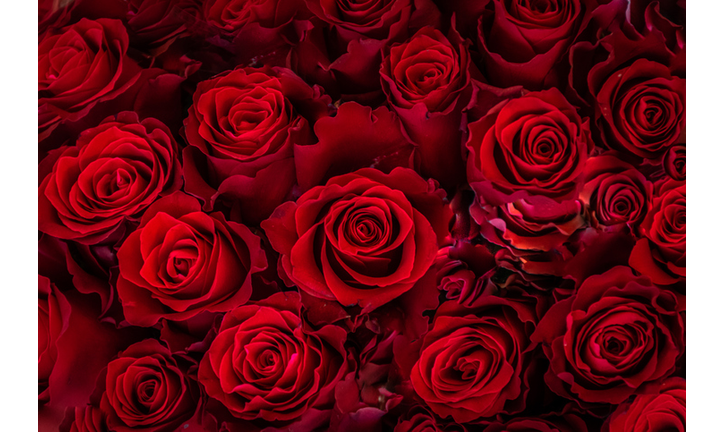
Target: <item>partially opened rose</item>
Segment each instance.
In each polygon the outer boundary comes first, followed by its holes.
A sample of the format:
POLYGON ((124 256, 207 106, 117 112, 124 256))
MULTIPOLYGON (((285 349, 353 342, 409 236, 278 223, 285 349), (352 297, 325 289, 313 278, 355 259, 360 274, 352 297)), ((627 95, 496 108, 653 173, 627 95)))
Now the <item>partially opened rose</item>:
POLYGON ((253 304, 242 306, 226 314, 217 335, 200 364, 199 379, 209 396, 219 401, 228 408, 232 415, 245 420, 262 419, 269 421, 295 421, 311 409, 328 409, 332 406, 335 386, 348 372, 347 356, 343 345, 346 338, 346 331, 339 327, 328 324, 316 330, 300 318, 302 304, 298 292, 276 293, 265 300, 253 304))
POLYGON ((152 326, 162 318, 173 320, 185 320, 204 312, 224 312, 247 302, 252 293, 252 276, 268 267, 266 257, 260 245, 260 239, 244 225, 227 221, 221 213, 203 213, 197 200, 179 192, 160 200, 147 210, 138 229, 129 235, 118 251, 119 273, 117 288, 126 319, 132 324, 142 326, 152 326))
POLYGON ((635 276, 629 267, 617 266, 601 275, 592 276, 586 279, 574 295, 553 305, 539 323, 533 336, 533 341, 542 343, 544 351, 551 363, 545 377, 547 385, 557 394, 575 400, 591 403, 620 404, 648 384, 667 377, 674 372, 677 360, 683 353, 684 343, 682 306, 675 295, 654 285, 647 277, 635 276))
POLYGON ((651 211, 646 216, 642 224, 641 228, 646 238, 640 239, 632 252, 629 262, 632 267, 639 272, 651 278, 654 283, 669 285, 685 280, 686 276, 686 182, 668 180, 658 184, 651 211))
POLYGON ((366 312, 387 303, 413 288, 431 268, 440 242, 447 236, 447 225, 452 215, 443 201, 441 192, 412 170, 397 168, 388 175, 373 169, 364 169, 330 179, 326 185, 313 188, 304 194, 295 202, 283 203, 262 225, 273 248, 281 254, 280 270, 302 290, 315 297, 336 300, 344 306, 360 305, 366 312))
POLYGON ((510 414, 522 411, 528 387, 527 369, 530 361, 530 335, 535 324, 534 314, 527 306, 508 299, 485 295, 471 308, 462 308, 452 302, 446 302, 438 309, 431 331, 425 335, 419 357, 412 369, 410 380, 415 391, 435 413, 444 418, 451 416, 457 423, 470 422, 483 417, 490 417, 500 413, 510 414))
POLYGON ((155 339, 147 339, 132 345, 119 354, 118 358, 110 362, 105 372, 104 391, 100 404, 101 409, 107 417, 107 423, 110 430, 121 432, 136 430, 156 431, 173 429, 192 416, 196 409, 198 398, 198 384, 190 379, 187 373, 189 365, 184 364, 185 360, 176 359, 169 350, 155 339))
POLYGON ((532 92, 520 97, 502 102, 490 110, 485 116, 469 125, 469 137, 466 144, 469 151, 467 173, 470 184, 482 200, 490 204, 501 204, 529 194, 545 196, 560 201, 574 197, 574 193, 579 187, 584 166, 593 145, 587 119, 582 119, 574 108, 557 89, 538 92, 532 92))
POLYGON ((167 126, 152 117, 140 121, 134 112, 123 112, 114 117, 109 117, 98 126, 82 133, 74 146, 66 148, 55 163, 52 171, 43 181, 38 190, 39 218, 39 230, 57 237, 92 244, 103 240, 109 236, 125 222, 137 220, 144 209, 158 198, 179 189, 182 183, 177 144, 167 126))
POLYGON ((105 19, 91 20, 83 18, 78 22, 59 30, 51 30, 42 36, 38 48, 38 126, 41 140, 48 136, 63 120, 75 121, 89 112, 98 102, 114 98, 130 84, 137 67, 126 55, 128 48, 128 36, 125 28, 120 20, 105 19))
POLYGON ((619 431, 624 432, 646 432, 669 431, 682 432, 686 430, 686 381, 682 378, 675 377, 654 385, 643 394, 636 396, 632 401, 621 404, 606 421, 602 431, 607 432, 619 431))

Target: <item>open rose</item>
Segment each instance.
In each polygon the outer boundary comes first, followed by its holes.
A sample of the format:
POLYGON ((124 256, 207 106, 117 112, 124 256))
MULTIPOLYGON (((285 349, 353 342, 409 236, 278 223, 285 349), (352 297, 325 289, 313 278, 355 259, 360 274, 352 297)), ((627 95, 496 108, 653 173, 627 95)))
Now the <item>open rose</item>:
POLYGON ((50 399, 49 388, 49 379, 58 355, 57 346, 57 339, 68 329, 70 314, 70 305, 64 296, 47 277, 38 275, 38 400, 45 403, 50 399))
POLYGON ((534 315, 528 307, 511 300, 490 296, 482 297, 473 309, 462 308, 452 302, 444 303, 437 312, 431 330, 424 338, 419 358, 412 368, 411 382, 415 391, 435 413, 443 417, 451 417, 459 424, 502 413, 511 414, 522 410, 528 387, 527 369, 529 362, 530 334, 535 323, 534 315))
POLYGON ((649 212, 653 191, 653 185, 646 177, 632 166, 611 155, 590 158, 586 165, 585 182, 579 198, 587 207, 591 224, 595 227, 607 230, 613 230, 627 227, 635 233, 638 227, 649 212))
POLYGON ((243 68, 232 70, 200 83, 195 91, 188 118, 184 121, 186 138, 191 146, 184 150, 184 167, 187 191, 205 200, 208 211, 217 199, 225 197, 236 200, 244 221, 261 222, 285 198, 295 180, 293 159, 294 145, 311 144, 312 135, 308 120, 299 113, 300 109, 314 119, 326 113, 327 103, 304 82, 287 69, 266 67, 261 69, 243 68))
POLYGON ((325 186, 316 187, 305 193, 295 202, 283 203, 262 225, 273 248, 281 254, 280 270, 302 290, 313 296, 339 301, 344 306, 360 305, 365 311, 372 310, 398 297, 413 288, 432 266, 438 247, 447 234, 447 224, 451 216, 449 209, 444 205, 441 192, 426 182, 414 171, 397 167, 389 175, 373 169, 365 169, 332 178, 325 186))
POLYGON ((468 180, 478 196, 486 203, 499 205, 529 194, 546 196, 558 201, 573 197, 580 184, 581 176, 586 161, 592 148, 588 120, 582 120, 574 108, 556 88, 540 92, 531 92, 521 97, 502 102, 490 110, 485 116, 469 125, 469 137, 466 145, 470 151, 468 158, 468 180))
POLYGON ((45 139, 63 120, 75 121, 88 113, 98 102, 114 98, 133 83, 131 79, 136 74, 137 66, 126 56, 129 42, 125 27, 120 20, 105 19, 91 20, 83 18, 76 23, 59 30, 51 30, 41 38, 38 48, 38 114, 39 140, 45 139))
POLYGON ((295 421, 314 407, 318 410, 330 408, 333 401, 335 385, 346 375, 348 366, 344 344, 346 333, 343 329, 329 324, 316 330, 300 318, 301 304, 299 294, 291 292, 275 294, 255 304, 242 306, 226 314, 217 335, 200 364, 199 378, 210 397, 222 402, 234 416, 245 420, 262 419, 269 421, 295 421))
POLYGON ((393 109, 400 117, 407 133, 418 146, 417 150, 421 173, 437 179, 445 186, 451 188, 464 181, 464 168, 460 146, 461 136, 460 126, 462 109, 470 100, 472 89, 470 82, 470 61, 467 44, 451 26, 448 39, 439 31, 431 27, 424 27, 405 43, 393 45, 383 60, 380 72, 382 87, 393 109))
POLYGON ((605 422, 602 432, 645 432, 668 431, 684 432, 686 423, 686 381, 682 378, 671 378, 659 384, 652 385, 647 393, 639 395, 632 401, 621 404, 605 422))
POLYGON ((129 432, 135 430, 155 431, 162 430, 172 430, 191 417, 196 410, 198 397, 198 384, 188 378, 188 361, 174 357, 166 346, 153 339, 147 339, 132 345, 118 355, 118 358, 109 363, 99 388, 104 390, 101 398, 100 407, 106 416, 110 431, 129 432))
POLYGON ((252 292, 252 275, 267 268, 266 256, 260 245, 260 239, 244 225, 226 221, 220 212, 208 214, 201 212, 200 204, 192 197, 179 192, 158 201, 147 210, 138 229, 129 235, 118 251, 119 273, 117 288, 126 319, 132 324, 142 326, 152 326, 160 319, 185 320, 204 312, 218 312, 227 311, 247 302, 252 292))
POLYGON ((685 280, 686 274, 686 183, 669 180, 658 185, 652 208, 642 224, 641 228, 645 237, 637 242, 631 255, 629 262, 634 269, 651 278, 654 283, 668 285, 685 280))
POLYGON ((584 402, 620 404, 645 385, 666 377, 674 372, 676 360, 683 354, 684 341, 682 307, 673 293, 652 285, 648 278, 635 276, 629 267, 617 266, 603 274, 589 277, 572 296, 553 305, 539 323, 533 336, 534 342, 541 342, 550 364, 545 380, 549 387, 559 395, 584 402))
POLYGON ((177 158, 178 146, 170 130, 160 121, 150 118, 140 121, 134 112, 123 112, 114 117, 108 118, 98 126, 82 133, 74 146, 64 149, 54 165, 52 172, 45 178, 38 189, 39 219, 39 230, 57 237, 87 243, 96 243, 108 237, 128 220, 137 220, 141 212, 159 197, 179 189, 182 183, 180 165, 177 158))

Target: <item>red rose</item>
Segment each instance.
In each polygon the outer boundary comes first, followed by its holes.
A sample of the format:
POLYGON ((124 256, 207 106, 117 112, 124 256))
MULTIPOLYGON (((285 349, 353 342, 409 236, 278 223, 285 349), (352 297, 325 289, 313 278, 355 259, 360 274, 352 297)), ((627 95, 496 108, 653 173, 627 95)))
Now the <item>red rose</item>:
POLYGON ((198 202, 189 196, 179 192, 160 200, 149 208, 142 218, 139 228, 126 239, 118 251, 119 273, 117 288, 126 319, 134 325, 152 326, 161 318, 179 321, 188 319, 203 312, 224 312, 247 302, 252 292, 252 275, 267 268, 266 256, 260 245, 260 239, 244 225, 226 221, 221 213, 203 214, 198 202))
POLYGON ((607 432, 612 431, 628 432, 685 431, 686 419, 686 381, 681 378, 672 378, 652 387, 648 393, 639 395, 632 401, 621 404, 605 422, 602 431, 607 432))
POLYGON ((327 409, 333 400, 335 386, 347 372, 348 367, 344 343, 347 334, 343 329, 329 324, 316 330, 300 318, 301 302, 298 293, 288 292, 275 294, 253 305, 242 306, 226 314, 216 337, 200 363, 199 378, 209 396, 222 402, 235 417, 247 420, 262 419, 269 421, 292 421, 298 419, 311 409, 327 409))
POLYGON ((537 418, 527 418, 525 417, 512 419, 505 423, 497 422, 492 423, 485 428, 482 432, 587 432, 588 428, 585 422, 577 416, 572 414, 565 414, 561 415, 548 415, 537 418))
POLYGON ((507 100, 495 106, 485 116, 469 125, 469 137, 466 145, 470 152, 468 159, 468 180, 478 196, 488 204, 499 205, 530 194, 547 196, 557 201, 573 198, 578 188, 585 163, 592 148, 588 120, 582 120, 574 108, 556 88, 547 91, 529 93, 519 98, 507 100))
POLYGON ((681 181, 686 179, 686 149, 685 145, 676 145, 669 149, 663 161, 664 170, 668 176, 677 181, 681 181))
POLYGON ((586 205, 591 223, 595 227, 605 230, 612 230, 627 227, 634 233, 649 211, 653 192, 653 185, 646 177, 630 165, 611 155, 590 158, 586 165, 585 183, 580 194, 580 199, 586 205))
POLYGON ((654 283, 667 285, 686 280, 686 183, 669 180, 658 185, 651 210, 646 216, 641 228, 646 238, 639 240, 633 250, 629 262, 632 267, 639 272, 651 278, 654 283))
POLYGON ((186 138, 191 146, 184 150, 184 166, 187 191, 204 199, 208 211, 220 196, 238 200, 243 221, 259 222, 267 217, 287 196, 295 179, 293 157, 294 145, 312 144, 312 134, 307 119, 298 113, 300 108, 314 119, 326 113, 327 101, 287 69, 266 67, 261 69, 247 68, 234 70, 200 83, 195 91, 188 118, 184 121, 186 138))
POLYGON ((400 117, 407 133, 418 146, 418 154, 422 174, 431 176, 451 188, 462 182, 463 166, 460 142, 462 137, 460 126, 462 109, 470 100, 472 89, 470 82, 470 62, 467 45, 452 25, 448 39, 439 31, 431 27, 424 27, 405 43, 393 45, 383 60, 380 72, 382 87, 393 109, 400 117))
POLYGON ((273 28, 287 23, 301 6, 303 0, 205 0, 203 8, 206 20, 214 26, 228 33, 232 33, 238 31, 247 25, 257 23, 266 28, 273 28))
POLYGON ((535 323, 535 317, 528 308, 514 301, 486 295, 472 309, 462 308, 452 302, 443 303, 436 313, 432 328, 425 336, 417 362, 413 366, 410 379, 415 391, 435 413, 443 417, 452 416, 455 422, 462 423, 502 413, 511 414, 522 410, 528 388, 526 371, 529 363, 530 334, 535 323))
POLYGON ((436 418, 434 414, 430 413, 426 408, 419 407, 415 407, 402 418, 399 419, 394 429, 394 432, 467 432, 465 426, 455 423, 442 421, 436 418))
POLYGON ((685 2, 678 0, 659 0, 655 1, 643 0, 631 0, 627 12, 627 16, 628 20, 638 32, 645 35, 654 32, 660 32, 664 38, 667 47, 673 51, 682 51, 685 47, 685 32, 684 25, 686 21, 686 17, 685 2))
POLYGON ((344 306, 360 305, 365 312, 387 303, 413 288, 432 266, 440 242, 447 234, 447 224, 452 215, 435 186, 426 182, 412 170, 397 168, 388 175, 373 169, 365 169, 333 178, 324 186, 315 187, 301 196, 297 201, 284 203, 262 225, 273 248, 281 254, 280 271, 302 290, 313 296, 339 301, 344 306))
POLYGON ((169 350, 155 339, 147 339, 132 345, 119 354, 118 358, 108 364, 101 386, 105 385, 100 404, 101 409, 107 416, 107 422, 109 429, 120 432, 139 430, 153 431, 172 430, 191 417, 196 410, 198 394, 195 383, 190 380, 187 374, 186 361, 174 357, 169 350))
POLYGON ((38 398, 39 402, 46 402, 50 399, 49 388, 49 380, 58 356, 57 347, 58 338, 68 329, 70 314, 70 305, 63 294, 52 284, 48 278, 38 275, 38 398))
POLYGON ((57 237, 92 244, 106 239, 126 221, 136 221, 141 212, 159 197, 179 189, 182 183, 180 168, 177 158, 178 146, 170 130, 160 121, 150 118, 140 121, 134 112, 123 112, 114 117, 109 117, 98 126, 82 133, 74 146, 62 150, 49 175, 45 177, 38 190, 39 218, 39 230, 57 237))
POLYGON ((60 1, 56 0, 38 0, 38 31, 39 35, 43 35, 49 28, 57 28, 66 24, 69 19, 72 11, 78 3, 77 1, 69 0, 64 0, 60 1))
POLYGON ((108 432, 108 428, 106 424, 106 416, 99 408, 88 405, 87 406, 70 408, 66 411, 66 416, 63 422, 60 426, 60 432, 108 432))
POLYGON ((156 55, 164 51, 179 37, 187 31, 187 23, 195 18, 197 5, 194 4, 196 0, 129 0, 126 20, 129 30, 131 43, 135 46, 146 48, 156 55))
POLYGON ((112 99, 132 84, 131 77, 135 75, 137 68, 126 55, 128 48, 128 35, 121 21, 109 19, 90 20, 83 18, 78 22, 57 31, 50 31, 41 38, 38 48, 38 78, 39 140, 43 140, 63 121, 76 121, 85 115, 99 102, 112 99))
POLYGON ((671 146, 682 141, 685 124, 686 81, 671 74, 670 69, 662 64, 642 58, 636 60, 629 66, 610 71, 604 82, 600 73, 591 72, 590 82, 601 82, 595 93, 597 102, 596 109, 597 124, 601 130, 603 140, 608 146, 626 151, 643 158, 660 159, 671 146))
MULTIPOLYGON (((486 3, 478 22, 477 39, 487 77, 490 83, 502 87, 521 85, 534 91, 559 84, 559 63, 564 63, 569 47, 589 21, 593 10, 599 5, 596 0, 571 0, 536 2, 521 0, 493 0, 486 3)), ((457 8, 458 15, 465 15, 468 8, 474 7, 463 3, 457 8)))
POLYGON ((572 296, 553 305, 538 325, 532 337, 535 342, 541 342, 546 356, 551 362, 545 377, 546 383, 555 393, 568 398, 585 402, 619 404, 641 389, 644 385, 666 377, 674 372, 676 360, 682 355, 684 345, 682 307, 674 294, 652 285, 648 278, 635 276, 628 267, 617 266, 603 274, 589 277, 572 296))
POLYGON ((449 300, 455 300, 460 304, 468 306, 472 305, 483 292, 487 282, 495 271, 496 267, 495 257, 489 252, 485 245, 478 244, 474 245, 467 241, 457 240, 453 246, 449 246, 439 249, 435 264, 438 289, 445 292, 445 297, 449 300))

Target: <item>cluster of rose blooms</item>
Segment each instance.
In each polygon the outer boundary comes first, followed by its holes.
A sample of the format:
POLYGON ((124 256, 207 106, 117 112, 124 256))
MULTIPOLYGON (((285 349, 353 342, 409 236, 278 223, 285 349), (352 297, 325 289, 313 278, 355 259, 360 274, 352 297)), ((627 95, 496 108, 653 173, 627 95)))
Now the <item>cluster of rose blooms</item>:
POLYGON ((38 62, 39 204, 38 389, 40 431, 146 431, 360 431, 539 431, 683 431, 685 426, 685 0, 40 0, 38 62))

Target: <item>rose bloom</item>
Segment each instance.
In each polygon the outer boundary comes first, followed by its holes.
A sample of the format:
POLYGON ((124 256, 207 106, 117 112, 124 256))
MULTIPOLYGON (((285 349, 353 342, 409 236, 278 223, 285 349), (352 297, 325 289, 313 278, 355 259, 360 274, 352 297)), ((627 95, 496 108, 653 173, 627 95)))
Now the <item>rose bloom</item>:
POLYGON ((676 145, 669 149, 662 163, 666 174, 674 180, 680 181, 686 179, 686 149, 685 145, 676 145))
POLYGON ((582 120, 574 108, 556 88, 547 91, 529 93, 521 97, 504 101, 489 110, 485 116, 469 125, 469 137, 466 145, 469 150, 467 169, 469 182, 480 199, 489 204, 499 205, 529 194, 545 196, 557 201, 573 198, 580 185, 581 175, 593 144, 590 139, 588 120, 582 120))
POLYGON ((129 0, 126 17, 129 30, 131 43, 137 47, 143 47, 154 53, 160 53, 164 51, 179 37, 187 33, 187 23, 197 16, 195 0, 129 0))
POLYGON ((132 324, 142 326, 152 326, 160 319, 185 320, 204 312, 224 312, 247 302, 252 292, 252 276, 268 267, 266 257, 260 245, 261 240, 243 225, 225 220, 223 215, 218 212, 209 214, 202 212, 198 200, 179 192, 158 201, 146 211, 137 230, 130 234, 118 250, 119 272, 117 288, 126 319, 132 324))
POLYGON ((637 271, 651 278, 654 283, 668 285, 683 281, 686 277, 686 182, 667 180, 657 185, 652 208, 643 222, 641 228, 645 237, 637 242, 630 256, 629 264, 637 271))
POLYGON ((105 372, 105 379, 100 383, 105 386, 100 405, 101 410, 107 415, 107 423, 110 430, 121 432, 136 430, 155 431, 161 429, 172 430, 191 417, 196 410, 198 397, 197 384, 189 379, 187 372, 188 367, 180 364, 184 361, 172 356, 170 350, 154 339, 147 339, 130 346, 109 363, 105 372))
POLYGON ((632 401, 621 404, 607 419, 601 431, 639 432, 672 431, 684 432, 686 423, 686 381, 682 378, 675 377, 651 386, 646 393, 636 396, 632 401))
POLYGON ((60 426, 60 432, 108 432, 108 428, 106 424, 106 416, 101 409, 90 405, 82 407, 67 408, 66 416, 60 426))
POLYGON ((39 402, 46 402, 50 399, 49 380, 58 355, 57 340, 68 328, 70 316, 70 305, 64 296, 47 277, 38 275, 38 398, 39 402))
POLYGON ((114 117, 109 117, 98 126, 82 133, 74 146, 62 150, 49 175, 45 177, 38 190, 39 218, 39 230, 56 237, 91 244, 104 240, 127 221, 136 221, 142 211, 158 198, 179 189, 182 183, 180 165, 177 159, 178 146, 170 130, 160 121, 150 118, 140 121, 134 112, 123 112, 114 117))
POLYGON ((544 352, 551 363, 544 379, 552 391, 564 397, 590 403, 620 404, 647 384, 665 378, 674 372, 676 360, 683 354, 684 343, 682 311, 684 307, 673 293, 652 285, 647 277, 635 276, 629 267, 617 266, 601 275, 592 276, 585 280, 573 296, 554 304, 539 323, 532 338, 536 342, 542 343, 544 352))
POLYGON ((593 226, 605 230, 614 230, 626 227, 636 234, 638 227, 650 210, 653 191, 653 185, 647 178, 632 166, 612 155, 605 155, 589 159, 586 165, 584 184, 580 194, 580 199, 587 207, 590 222, 593 226))
POLYGON ((190 145, 184 152, 184 168, 187 192, 206 200, 208 211, 219 196, 229 195, 238 201, 243 220, 257 223, 266 218, 286 197, 296 178, 293 159, 295 145, 311 144, 313 138, 309 122, 297 110, 301 108, 313 119, 326 113, 328 102, 288 69, 266 67, 262 68, 241 68, 223 73, 198 84, 193 97, 193 103, 184 122, 184 133, 190 145))
POLYGON ((464 425, 457 424, 449 421, 440 420, 425 408, 421 407, 414 407, 403 417, 399 419, 394 429, 394 432, 466 432, 467 430, 464 425))
POLYGON ((509 414, 522 411, 528 388, 527 370, 529 361, 530 335, 536 320, 530 308, 515 301, 492 296, 484 296, 471 308, 462 308, 452 302, 446 302, 438 309, 430 332, 425 335, 417 362, 413 366, 410 379, 415 391, 435 413, 444 418, 452 416, 455 422, 463 423, 504 413, 509 414))
POLYGON ((280 268, 288 278, 302 290, 315 297, 336 300, 344 306, 360 305, 367 312, 389 302, 413 288, 432 266, 439 245, 447 234, 447 225, 452 215, 443 201, 443 193, 411 170, 397 167, 389 175, 373 169, 365 169, 332 178, 326 185, 313 188, 304 194, 295 202, 283 203, 262 225, 273 248, 281 254, 280 268))
POLYGON ((333 404, 335 387, 348 371, 347 356, 343 345, 347 335, 345 329, 332 325, 325 325, 315 330, 300 318, 302 304, 298 293, 286 292, 276 294, 254 304, 242 306, 226 314, 216 337, 200 363, 199 378, 209 396, 219 401, 228 408, 232 415, 245 420, 262 419, 268 421, 295 421, 311 409, 328 409, 333 404))
POLYGON ((126 55, 129 42, 125 27, 120 20, 105 19, 91 20, 82 17, 80 21, 62 29, 49 31, 40 38, 38 49, 38 110, 39 140, 43 140, 64 120, 75 121, 87 114, 98 102, 109 100, 115 97, 132 84, 131 76, 135 76, 137 67, 126 55))

